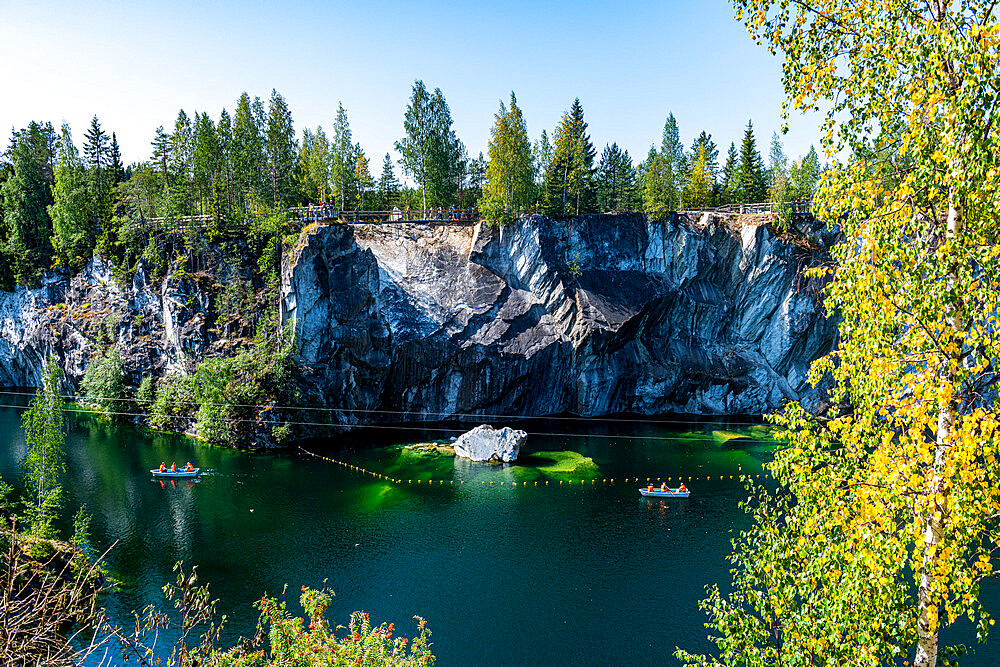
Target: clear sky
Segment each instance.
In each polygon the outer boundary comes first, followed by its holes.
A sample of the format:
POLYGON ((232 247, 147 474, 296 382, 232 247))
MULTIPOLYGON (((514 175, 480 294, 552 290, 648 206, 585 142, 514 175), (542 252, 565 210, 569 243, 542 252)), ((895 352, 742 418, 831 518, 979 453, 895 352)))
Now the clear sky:
MULTIPOLYGON (((533 141, 556 125, 562 112, 579 96, 597 152, 615 140, 639 161, 660 137, 667 113, 674 112, 686 147, 702 129, 713 134, 723 160, 730 141, 738 142, 750 117, 764 158, 772 132, 780 128, 780 61, 751 40, 725 0, 651 0, 604 2, 589 0, 485 0, 401 2, 382 0, 282 3, 250 0, 147 2, 0 0, 0 146, 7 146, 9 131, 35 120, 70 123, 78 145, 94 113, 108 132, 116 131, 126 163, 148 159, 156 126, 171 127, 179 109, 209 112, 215 119, 224 106, 232 112, 242 90, 266 100, 274 87, 287 99, 297 128, 331 125, 338 101, 345 105, 354 135, 371 158, 374 171, 402 133, 402 118, 414 78, 441 88, 451 108, 456 131, 473 155, 485 151, 498 101, 515 91, 533 141)), ((798 158, 818 139, 818 117, 795 115, 783 140, 788 155, 798 158)))

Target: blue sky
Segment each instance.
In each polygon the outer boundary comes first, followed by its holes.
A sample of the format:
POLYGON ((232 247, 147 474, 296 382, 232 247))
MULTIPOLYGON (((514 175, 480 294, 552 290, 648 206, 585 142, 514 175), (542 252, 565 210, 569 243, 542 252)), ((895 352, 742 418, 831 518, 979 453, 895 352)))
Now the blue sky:
MULTIPOLYGON (((10 130, 34 119, 70 123, 78 143, 95 112, 107 131, 116 131, 126 162, 148 159, 155 126, 171 127, 179 109, 210 112, 216 119, 223 106, 232 111, 242 90, 266 99, 274 87, 288 100, 296 128, 330 126, 339 100, 345 105, 355 138, 372 158, 374 170, 402 133, 402 117, 414 78, 442 89, 450 105, 457 133, 473 155, 485 150, 498 101, 515 91, 533 141, 545 127, 550 133, 574 97, 580 97, 596 150, 615 140, 639 161, 659 138, 668 111, 676 115, 685 146, 703 129, 714 136, 723 158, 730 141, 739 141, 748 118, 752 118, 762 154, 780 122, 780 61, 750 39, 727 1, 622 1, 392 2, 388 1, 275 3, 255 1, 69 2, 0 0, 0 145, 6 145, 10 130)), ((797 157, 818 141, 818 117, 794 115, 784 139, 787 154, 797 157)))

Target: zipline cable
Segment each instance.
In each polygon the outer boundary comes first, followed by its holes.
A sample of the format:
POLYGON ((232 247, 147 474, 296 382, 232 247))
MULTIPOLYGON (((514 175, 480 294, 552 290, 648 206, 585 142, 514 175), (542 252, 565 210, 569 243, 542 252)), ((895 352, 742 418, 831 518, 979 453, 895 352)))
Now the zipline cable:
MULTIPOLYGON (((284 420, 267 421, 257 418, 220 418, 209 418, 222 423, 245 423, 283 425, 319 426, 355 429, 379 429, 384 430, 453 433, 462 432, 462 428, 453 428, 374 424, 347 424, 335 422, 319 422, 284 420)), ((630 435, 589 434, 546 432, 534 432, 528 431, 526 435, 535 436, 576 438, 594 438, 618 440, 691 441, 691 437, 642 436, 630 435)), ((176 419, 189 420, 194 418, 188 415, 158 415, 146 412, 96 411, 85 409, 76 409, 64 407, 62 412, 92 415, 143 417, 157 417, 163 419, 176 419)), ((759 444, 775 444, 775 440, 765 440, 741 437, 737 439, 740 443, 759 444)), ((12 404, 0 404, 0 408, 28 409, 27 406, 12 404)))
MULTIPOLYGON (((388 410, 352 408, 303 406, 288 406, 252 404, 202 402, 186 400, 168 400, 169 405, 188 405, 218 407, 249 408, 272 410, 288 410, 399 415, 429 415, 442 416, 452 419, 500 419, 523 420, 531 419, 542 420, 591 422, 711 425, 712 420, 723 421, 726 425, 741 426, 770 426, 765 421, 752 422, 727 420, 724 415, 708 415, 703 420, 686 419, 677 419, 593 417, 558 415, 491 414, 483 413, 461 413, 407 410, 388 410)), ((106 401, 140 402, 139 398, 131 397, 114 398, 106 397, 86 397, 70 394, 64 394, 59 397, 80 403, 106 401)), ((0 395, 23 396, 35 396, 37 392, 22 392, 7 390, 0 390, 0 395)))

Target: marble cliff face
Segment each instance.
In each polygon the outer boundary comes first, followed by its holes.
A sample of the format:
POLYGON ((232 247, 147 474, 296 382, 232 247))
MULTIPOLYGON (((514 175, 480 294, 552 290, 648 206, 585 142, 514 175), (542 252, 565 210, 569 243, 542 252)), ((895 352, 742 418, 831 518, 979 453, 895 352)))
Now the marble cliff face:
POLYGON ((804 276, 804 268, 827 259, 826 248, 835 235, 811 220, 801 221, 799 232, 780 237, 765 223, 708 215, 694 221, 678 216, 658 222, 636 214, 554 220, 537 216, 500 228, 485 226, 324 226, 307 231, 296 247, 282 279, 282 317, 299 338, 299 360, 314 394, 347 423, 403 414, 410 420, 440 420, 457 414, 652 413, 761 414, 792 398, 817 407, 823 397, 805 382, 809 363, 832 348, 837 324, 823 315, 819 283, 804 276))
MULTIPOLYGON (((820 408, 824 397, 805 382, 809 363, 832 348, 837 324, 824 316, 818 282, 803 275, 806 267, 828 260, 826 249, 836 235, 811 219, 796 221, 797 231, 780 234, 759 220, 708 215, 655 221, 640 213, 557 220, 536 216, 506 226, 334 225, 308 227, 283 263, 280 318, 297 336, 297 361, 304 400, 330 408, 329 416, 345 425, 376 421, 436 421, 471 413, 527 415, 636 413, 761 414, 792 398, 820 408)), ((110 267, 97 257, 75 277, 50 275, 39 288, 0 294, 0 386, 39 386, 44 362, 53 358, 64 368, 68 390, 78 385, 88 363, 110 345, 119 349, 130 385, 145 377, 190 372, 200 359, 231 354, 239 335, 212 327, 211 297, 189 273, 169 270, 165 278, 152 280, 140 264, 128 285, 114 281, 110 267)), ((223 283, 240 268, 218 265, 213 282, 223 283)))

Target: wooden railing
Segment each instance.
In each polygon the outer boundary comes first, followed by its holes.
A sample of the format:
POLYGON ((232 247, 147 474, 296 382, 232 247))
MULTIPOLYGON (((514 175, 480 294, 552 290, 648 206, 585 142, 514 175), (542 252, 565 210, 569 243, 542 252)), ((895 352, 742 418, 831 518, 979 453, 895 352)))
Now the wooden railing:
POLYGON ((479 220, 478 208, 465 208, 443 207, 413 210, 396 208, 389 210, 338 210, 332 205, 313 205, 315 206, 295 207, 288 209, 289 215, 294 219, 305 221, 335 221, 349 223, 389 223, 412 222, 447 223, 462 222, 471 224, 479 220))
POLYGON ((754 214, 765 213, 785 213, 802 214, 811 212, 811 201, 788 202, 773 202, 730 204, 714 208, 696 209, 702 211, 724 213, 754 214))

